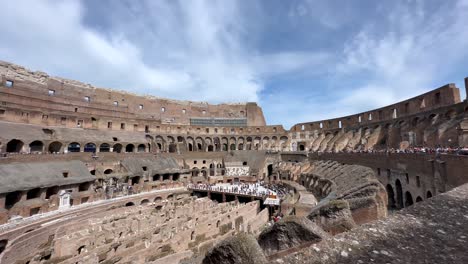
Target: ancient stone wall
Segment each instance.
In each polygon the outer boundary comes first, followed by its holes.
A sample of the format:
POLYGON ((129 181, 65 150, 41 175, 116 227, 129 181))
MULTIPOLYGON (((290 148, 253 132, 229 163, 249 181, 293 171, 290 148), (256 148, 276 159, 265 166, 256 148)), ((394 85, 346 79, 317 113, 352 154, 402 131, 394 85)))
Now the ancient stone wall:
POLYGON ((35 229, 33 235, 30 240, 16 241, 2 257, 2 263, 14 263, 18 261, 29 261, 29 263, 38 263, 45 260, 67 263, 74 263, 78 260, 82 263, 94 263, 106 261, 135 261, 139 263, 147 263, 175 253, 188 251, 199 252, 203 244, 208 242, 212 243, 220 238, 242 231, 255 233, 268 220, 263 216, 264 212, 258 215, 259 211, 259 206, 257 202, 245 204, 231 203, 218 204, 208 199, 198 199, 181 195, 166 199, 142 200, 141 206, 134 206, 127 203, 125 207, 109 207, 108 210, 79 219, 73 219, 48 228, 35 229), (27 249, 27 243, 31 243, 31 247, 27 249))
POLYGON ((382 154, 350 153, 338 153, 330 154, 324 153, 320 155, 310 155, 310 159, 317 160, 327 159, 348 164, 358 164, 372 168, 375 172, 380 182, 385 186, 389 195, 389 208, 402 208, 427 199, 468 182, 468 178, 466 172, 468 169, 468 159, 466 156, 448 155, 440 155, 437 159, 435 155, 417 154, 382 154))
POLYGON ((33 72, 19 66, 4 62, 0 62, 0 70, 2 89, 0 100, 6 103, 1 106, 11 111, 17 110, 27 112, 29 120, 39 119, 50 125, 59 124, 74 127, 78 124, 78 120, 82 120, 80 126, 86 128, 107 128, 107 122, 114 122, 115 129, 119 129, 119 121, 132 121, 139 126, 146 121, 146 125, 153 127, 160 124, 190 125, 190 118, 223 118, 228 120, 233 119, 246 119, 248 126, 264 126, 265 122, 262 111, 255 103, 239 104, 225 104, 213 105, 202 102, 180 101, 147 96, 138 96, 127 92, 98 88, 80 82, 53 77, 41 72, 33 72), (54 112, 61 112, 61 116, 57 116, 54 112), (76 118, 76 123, 71 121, 76 118))

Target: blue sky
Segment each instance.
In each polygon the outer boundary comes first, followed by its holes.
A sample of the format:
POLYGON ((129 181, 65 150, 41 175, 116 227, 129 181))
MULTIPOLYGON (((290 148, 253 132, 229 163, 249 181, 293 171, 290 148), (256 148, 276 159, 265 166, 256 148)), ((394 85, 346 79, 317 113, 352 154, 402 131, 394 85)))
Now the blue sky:
POLYGON ((263 108, 268 124, 282 124, 288 129, 296 123, 336 117, 373 109, 411 97, 448 83, 456 83, 459 88, 464 88, 462 79, 468 75, 468 0, 335 1, 299 0, 284 1, 186 0, 157 1, 111 0, 60 1, 56 0, 0 0, 2 8, 0 35, 0 60, 9 61, 54 75, 78 80, 98 86, 126 90, 138 93, 185 100, 207 101, 211 103, 257 101, 263 108))

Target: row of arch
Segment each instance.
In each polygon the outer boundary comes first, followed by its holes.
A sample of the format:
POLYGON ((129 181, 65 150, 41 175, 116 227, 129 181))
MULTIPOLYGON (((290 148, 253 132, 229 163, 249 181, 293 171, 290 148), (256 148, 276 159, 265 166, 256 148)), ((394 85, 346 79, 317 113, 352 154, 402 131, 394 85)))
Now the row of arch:
POLYGON ((397 112, 395 108, 392 109, 391 118, 383 119, 381 115, 377 115, 377 118, 373 118, 372 113, 368 113, 367 118, 363 118, 365 114, 355 115, 355 117, 344 117, 340 119, 342 120, 336 119, 330 120, 326 120, 304 124, 296 125, 296 130, 314 130, 318 129, 322 130, 333 129, 341 129, 347 126, 354 127, 363 123, 370 123, 374 121, 381 122, 390 121, 393 119, 404 119, 398 122, 402 122, 405 119, 410 121, 413 125, 415 121, 426 119, 431 120, 436 116, 439 116, 448 119, 454 118, 457 114, 461 114, 463 112, 468 112, 468 107, 463 108, 452 108, 444 112, 432 113, 424 115, 418 114, 418 117, 410 118, 406 116, 402 118, 399 117, 397 112), (356 118, 357 123, 350 120, 356 118), (368 122, 364 122, 367 120, 368 122))
MULTIPOLYGON (((417 196, 415 200, 413 200, 413 196, 410 191, 403 192, 402 184, 398 178, 395 182, 395 191, 391 184, 386 184, 386 189, 388 197, 388 208, 391 209, 402 209, 402 208, 410 206, 414 204, 414 202, 420 202, 424 200, 421 196, 417 196)), ((425 194, 425 199, 430 199, 433 195, 432 193, 429 189, 425 194)))
POLYGON ((266 136, 262 137, 258 136, 238 137, 204 137, 206 138, 198 137, 192 137, 190 136, 186 137, 180 136, 176 137, 170 136, 162 137, 164 136, 156 136, 154 140, 156 146, 159 150, 171 152, 184 151, 201 151, 205 152, 237 150, 257 150, 268 149, 285 150, 287 147, 288 137, 284 136, 277 137, 277 136, 270 137, 266 136))
MULTIPOLYGON (((124 152, 128 153, 139 152, 150 152, 150 144, 137 144, 129 143, 125 145, 118 143, 112 145, 108 143, 103 143, 98 146, 96 143, 90 142, 85 144, 81 144, 78 142, 72 142, 66 145, 61 142, 57 141, 52 142, 48 145, 46 150, 44 142, 37 140, 29 143, 29 153, 33 153, 46 152, 50 153, 69 152, 89 152, 93 153, 100 152, 113 152, 120 153, 124 152)), ((23 141, 17 139, 13 139, 8 142, 6 148, 6 153, 18 153, 24 151, 25 145, 23 141)))

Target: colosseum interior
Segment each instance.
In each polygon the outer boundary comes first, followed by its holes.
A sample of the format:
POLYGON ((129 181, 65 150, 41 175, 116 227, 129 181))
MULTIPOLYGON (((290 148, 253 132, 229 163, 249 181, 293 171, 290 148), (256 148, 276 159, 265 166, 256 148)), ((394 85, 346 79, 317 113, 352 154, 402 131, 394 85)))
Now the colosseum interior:
MULTIPOLYGON (((266 124, 261 107, 253 102, 242 104, 210 104, 203 102, 182 101, 137 95, 52 76, 6 62, 0 64, 0 264, 65 263, 213 263, 468 263, 468 150, 463 148, 468 146, 468 102, 460 97, 460 90, 453 84, 448 84, 421 95, 381 108, 344 117, 296 124, 288 130, 281 125, 266 124)), ((468 77, 464 84, 468 95, 468 77)))

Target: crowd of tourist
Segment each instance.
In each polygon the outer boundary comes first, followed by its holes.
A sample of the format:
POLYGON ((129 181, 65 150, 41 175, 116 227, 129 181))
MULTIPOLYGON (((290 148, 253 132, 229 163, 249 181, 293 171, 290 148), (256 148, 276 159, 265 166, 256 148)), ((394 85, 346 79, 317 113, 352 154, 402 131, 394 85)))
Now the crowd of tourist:
POLYGON ((384 153, 388 153, 392 154, 394 153, 401 154, 399 153, 408 154, 440 154, 463 155, 468 155, 468 148, 464 147, 428 147, 418 146, 416 147, 410 147, 403 149, 397 149, 393 148, 374 150, 375 149, 361 150, 356 150, 340 151, 318 152, 321 153, 366 153, 373 154, 384 153))
POLYGON ((202 190, 238 194, 253 196, 262 197, 266 197, 271 195, 275 195, 279 198, 285 197, 283 196, 287 194, 286 188, 282 185, 272 184, 268 184, 263 181, 259 181, 255 183, 242 183, 220 184, 210 184, 206 183, 190 184, 187 187, 190 189, 202 190))

